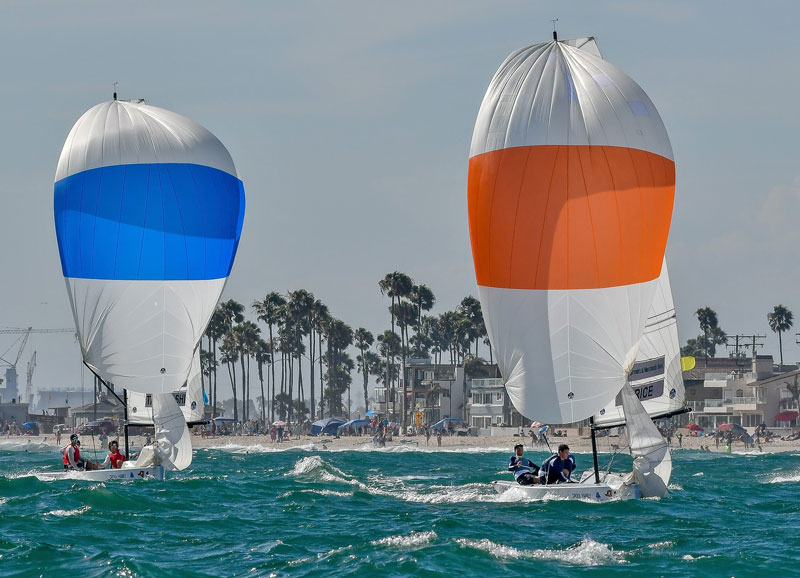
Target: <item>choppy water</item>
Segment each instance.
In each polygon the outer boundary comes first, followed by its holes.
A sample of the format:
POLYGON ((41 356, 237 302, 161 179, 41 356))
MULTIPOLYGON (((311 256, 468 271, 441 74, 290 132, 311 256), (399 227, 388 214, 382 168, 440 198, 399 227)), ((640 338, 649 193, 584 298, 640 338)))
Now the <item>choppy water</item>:
MULTIPOLYGON (((753 576, 762 568, 772 568, 770 575, 797 575, 797 539, 800 529, 800 452, 769 455, 730 455, 688 451, 675 452, 671 496, 665 499, 596 504, 569 501, 519 502, 516 496, 496 496, 488 484, 503 474, 509 451, 429 451, 406 448, 354 451, 322 451, 313 446, 277 452, 275 446, 248 448, 234 445, 221 449, 196 450, 192 467, 161 482, 43 482, 29 474, 33 471, 58 468, 58 453, 50 446, 25 447, 0 440, 0 576, 70 575, 91 576, 527 576, 543 574, 549 576, 753 576)), ((590 466, 590 456, 578 454, 579 469, 590 466)), ((631 458, 618 458, 616 463, 629 469, 631 458)))

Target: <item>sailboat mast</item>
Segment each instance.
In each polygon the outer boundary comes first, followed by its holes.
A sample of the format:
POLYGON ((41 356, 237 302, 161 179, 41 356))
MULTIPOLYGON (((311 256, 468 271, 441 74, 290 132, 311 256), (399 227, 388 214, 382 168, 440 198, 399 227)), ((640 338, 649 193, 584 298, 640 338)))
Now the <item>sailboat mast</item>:
POLYGON ((599 475, 598 457, 597 452, 596 437, 594 425, 594 419, 592 416, 590 419, 590 427, 592 448, 593 460, 593 465, 595 477, 595 484, 600 484, 599 475))
POLYGON ((128 421, 128 413, 127 394, 127 390, 123 389, 124 420, 124 425, 123 427, 124 431, 125 445, 125 453, 126 459, 129 459, 129 443, 128 430, 129 426, 128 421))

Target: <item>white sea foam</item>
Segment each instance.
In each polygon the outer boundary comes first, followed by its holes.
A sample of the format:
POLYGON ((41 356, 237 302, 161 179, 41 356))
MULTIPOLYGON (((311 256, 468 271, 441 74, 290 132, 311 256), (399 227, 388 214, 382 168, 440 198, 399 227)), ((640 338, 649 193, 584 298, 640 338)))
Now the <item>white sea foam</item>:
POLYGON ((767 483, 772 484, 779 483, 796 482, 800 482, 800 471, 795 471, 795 472, 780 474, 774 476, 761 483, 767 483))
POLYGON ((4 440, 0 441, 0 450, 5 451, 16 451, 34 453, 46 453, 58 451, 60 448, 56 445, 38 441, 35 442, 29 439, 22 438, 18 440, 4 440))
POLYGON ((690 554, 687 554, 682 557, 682 560, 687 561, 693 561, 703 559, 712 558, 713 556, 706 555, 702 555, 694 556, 690 554))
POLYGON ((0 497, 0 505, 4 505, 8 500, 8 498, 6 497, 0 497))
POLYGON ((399 548, 411 548, 417 546, 427 545, 438 537, 435 531, 426 531, 424 532, 412 532, 408 535, 401 535, 391 536, 369 542, 374 546, 383 546, 399 548))
POLYGON ((700 477, 704 476, 704 473, 702 472, 698 472, 692 475, 694 476, 691 477, 700 477))
POLYGON ((91 509, 89 506, 83 506, 77 509, 67 510, 59 509, 50 511, 45 513, 44 515, 48 515, 60 517, 66 517, 75 515, 79 515, 91 509))
POLYGON ((653 549, 655 549, 670 548, 674 546, 674 542, 672 541, 663 541, 661 542, 657 542, 653 544, 648 545, 648 548, 653 549))
POLYGON ((668 489, 672 491, 683 491, 683 487, 679 484, 675 483, 671 483, 668 485, 668 489))
POLYGON ((456 540, 462 547, 478 549, 486 552, 496 558, 507 560, 529 559, 546 561, 550 560, 574 565, 593 566, 626 563, 624 552, 615 552, 610 546, 587 538, 579 543, 562 550, 556 549, 545 549, 525 550, 496 543, 486 539, 479 540, 461 539, 456 540))

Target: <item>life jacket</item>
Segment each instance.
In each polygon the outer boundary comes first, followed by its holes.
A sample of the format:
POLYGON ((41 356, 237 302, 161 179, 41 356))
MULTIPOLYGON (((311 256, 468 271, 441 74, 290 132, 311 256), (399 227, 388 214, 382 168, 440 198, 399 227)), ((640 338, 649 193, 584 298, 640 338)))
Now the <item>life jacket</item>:
POLYGON ((126 459, 125 455, 118 451, 115 453, 109 453, 109 458, 111 462, 112 469, 120 469, 122 464, 126 459))
POLYGON ((80 459, 80 451, 78 447, 71 444, 64 448, 62 458, 64 466, 70 466, 71 464, 69 458, 68 451, 71 446, 74 447, 74 460, 76 464, 80 459))

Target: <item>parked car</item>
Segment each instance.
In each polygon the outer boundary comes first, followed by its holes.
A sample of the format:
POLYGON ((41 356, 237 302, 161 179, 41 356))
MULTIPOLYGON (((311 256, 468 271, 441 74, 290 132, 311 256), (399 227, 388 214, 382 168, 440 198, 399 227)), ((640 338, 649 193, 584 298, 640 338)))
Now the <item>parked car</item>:
POLYGON ((63 435, 68 432, 70 428, 65 424, 55 424, 53 427, 53 434, 55 434, 59 432, 63 435))
POLYGON ((92 435, 107 434, 116 432, 117 427, 115 423, 109 420, 96 420, 98 421, 93 421, 80 425, 77 429, 77 433, 83 435, 92 435))

